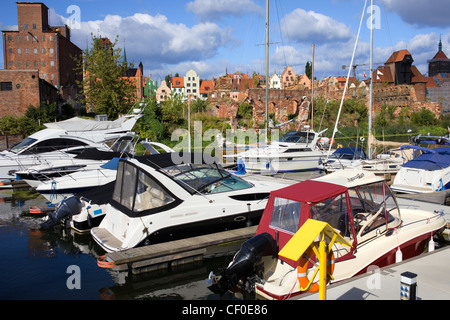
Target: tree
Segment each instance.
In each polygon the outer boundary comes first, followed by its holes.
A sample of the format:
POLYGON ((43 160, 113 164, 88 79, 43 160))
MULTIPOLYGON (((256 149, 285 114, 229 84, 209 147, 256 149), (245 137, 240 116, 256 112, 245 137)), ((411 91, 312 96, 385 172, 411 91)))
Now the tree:
POLYGON ((311 80, 312 78, 312 63, 309 61, 308 60, 305 66, 305 73, 307 77, 311 80))
POLYGON ((78 83, 82 93, 81 99, 83 103, 92 108, 95 113, 105 113, 112 119, 116 118, 121 114, 127 113, 133 105, 135 101, 135 97, 136 87, 130 80, 124 77, 124 73, 131 66, 122 64, 123 59, 121 55, 122 49, 115 47, 118 41, 117 37, 114 43, 105 43, 104 39, 92 35, 92 40, 91 49, 83 52, 82 58, 77 60, 77 66, 78 72, 84 74, 83 80, 78 83))

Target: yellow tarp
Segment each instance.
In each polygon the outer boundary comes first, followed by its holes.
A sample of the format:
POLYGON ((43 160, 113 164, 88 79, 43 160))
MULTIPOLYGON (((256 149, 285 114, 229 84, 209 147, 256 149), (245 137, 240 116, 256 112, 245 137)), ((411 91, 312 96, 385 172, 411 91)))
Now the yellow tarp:
POLYGON ((327 223, 312 219, 308 219, 300 229, 296 233, 291 239, 282 249, 279 253, 279 255, 289 259, 295 261, 299 260, 301 256, 308 248, 312 243, 316 241, 317 238, 323 231, 330 240, 328 244, 330 245, 337 243, 351 247, 351 244, 346 241, 338 232, 327 223))

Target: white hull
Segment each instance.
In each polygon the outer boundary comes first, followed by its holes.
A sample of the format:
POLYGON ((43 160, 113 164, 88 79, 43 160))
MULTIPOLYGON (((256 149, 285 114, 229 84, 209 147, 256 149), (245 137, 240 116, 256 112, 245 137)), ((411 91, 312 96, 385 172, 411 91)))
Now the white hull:
POLYGON ((272 172, 277 173, 284 172, 305 171, 318 169, 324 157, 324 153, 317 151, 310 152, 312 153, 306 152, 303 154, 293 153, 286 157, 276 156, 259 156, 251 157, 243 156, 242 160, 244 161, 245 169, 250 171, 265 172, 269 173, 272 172))
POLYGON ((429 171, 411 168, 402 168, 397 174, 391 187, 395 191, 402 193, 414 194, 423 193, 431 193, 442 190, 447 187, 450 180, 450 168, 442 169, 444 170, 429 171))

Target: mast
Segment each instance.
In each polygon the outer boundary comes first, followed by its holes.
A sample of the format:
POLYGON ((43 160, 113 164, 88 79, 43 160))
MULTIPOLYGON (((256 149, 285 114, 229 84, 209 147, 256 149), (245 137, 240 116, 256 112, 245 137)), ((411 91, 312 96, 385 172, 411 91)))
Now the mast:
POLYGON ((311 94, 311 128, 313 131, 314 127, 314 62, 315 50, 315 46, 316 45, 312 44, 312 65, 311 88, 312 93, 311 94))
POLYGON ((265 91, 266 97, 265 107, 266 121, 266 132, 265 139, 267 144, 268 140, 268 97, 269 77, 269 0, 266 0, 266 33, 265 37, 266 39, 265 43, 266 63, 266 93, 265 91))
POLYGON ((369 110, 368 133, 368 158, 372 160, 372 147, 371 145, 372 141, 371 136, 372 138, 372 124, 373 90, 373 38, 374 20, 373 22, 374 15, 373 17, 374 9, 374 0, 371 0, 371 15, 370 20, 371 18, 370 29, 370 78, 369 101, 369 110))

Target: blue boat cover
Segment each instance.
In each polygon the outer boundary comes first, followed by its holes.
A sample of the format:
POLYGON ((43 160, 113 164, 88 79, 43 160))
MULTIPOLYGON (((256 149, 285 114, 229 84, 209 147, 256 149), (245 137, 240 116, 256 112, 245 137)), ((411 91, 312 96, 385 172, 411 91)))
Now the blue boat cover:
POLYGON ((411 168, 422 169, 430 171, 435 170, 439 170, 450 166, 450 148, 446 147, 441 148, 429 149, 418 146, 411 146, 415 149, 421 150, 425 152, 425 153, 418 157, 411 160, 403 165, 403 167, 411 168))
POLYGON ((117 170, 119 160, 121 159, 116 157, 106 163, 100 166, 101 168, 106 169, 117 170))
POLYGON ((352 147, 342 147, 344 148, 339 148, 332 154, 334 154, 336 158, 340 158, 343 156, 336 156, 339 154, 353 156, 350 158, 361 159, 366 159, 366 155, 364 151, 360 148, 352 147))

